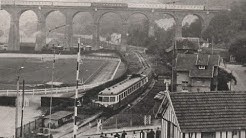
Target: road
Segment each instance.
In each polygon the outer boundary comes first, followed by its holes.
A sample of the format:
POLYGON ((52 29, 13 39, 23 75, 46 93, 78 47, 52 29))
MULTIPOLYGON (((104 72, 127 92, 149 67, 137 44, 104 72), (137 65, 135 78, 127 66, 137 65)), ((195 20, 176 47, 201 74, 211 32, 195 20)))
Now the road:
POLYGON ((233 82, 231 85, 231 90, 234 91, 245 91, 246 89, 246 67, 244 67, 241 65, 237 65, 227 64, 226 67, 228 69, 233 72, 232 73, 236 78, 237 82, 236 86, 233 82))

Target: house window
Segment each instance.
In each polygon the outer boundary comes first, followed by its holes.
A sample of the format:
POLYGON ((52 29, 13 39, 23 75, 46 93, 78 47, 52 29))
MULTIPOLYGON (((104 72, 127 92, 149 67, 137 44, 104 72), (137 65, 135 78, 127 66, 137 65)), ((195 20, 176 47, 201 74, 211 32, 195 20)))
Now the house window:
POLYGON ((201 138, 215 138, 215 132, 202 132, 201 134, 201 138))
POLYGON ((184 91, 188 91, 188 81, 182 81, 182 90, 184 91))
POLYGON ((102 97, 99 97, 99 101, 102 101, 102 97))
POLYGON ((115 97, 110 97, 110 102, 115 102, 115 97))
POLYGON ((109 97, 103 97, 102 102, 109 102, 109 97))
POLYGON ((207 68, 204 66, 198 66, 198 69, 203 70, 207 68))

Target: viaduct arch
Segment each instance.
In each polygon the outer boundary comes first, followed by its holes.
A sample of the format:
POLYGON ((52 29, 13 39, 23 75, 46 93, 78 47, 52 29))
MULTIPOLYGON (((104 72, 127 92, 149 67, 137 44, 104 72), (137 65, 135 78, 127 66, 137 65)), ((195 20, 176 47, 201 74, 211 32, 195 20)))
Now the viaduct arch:
POLYGON ((53 7, 45 6, 48 2, 38 3, 33 2, 28 4, 24 3, 19 6, 6 4, 5 5, 3 1, 2 9, 7 11, 11 16, 9 36, 8 46, 9 46, 8 50, 15 51, 21 50, 20 49, 19 19, 22 13, 28 10, 32 10, 37 16, 38 20, 36 42, 35 51, 41 51, 42 47, 46 45, 46 19, 49 13, 53 11, 60 11, 65 17, 66 24, 65 29, 65 37, 67 40, 68 48, 72 45, 73 27, 73 19, 75 15, 81 12, 87 12, 91 14, 93 21, 93 45, 97 47, 99 46, 99 22, 103 15, 110 12, 117 14, 121 18, 122 24, 121 32, 122 36, 122 44, 125 45, 126 43, 127 34, 128 20, 131 15, 138 13, 145 15, 149 22, 149 33, 154 27, 154 22, 161 14, 165 14, 169 15, 174 18, 175 22, 175 37, 182 37, 182 22, 186 15, 193 14, 199 17, 202 24, 202 30, 205 30, 211 20, 218 11, 214 10, 209 11, 198 7, 199 6, 192 6, 188 7, 184 5, 184 7, 182 10, 182 5, 179 5, 178 9, 175 9, 175 5, 166 5, 165 8, 155 8, 161 5, 148 5, 144 7, 140 7, 135 5, 128 5, 128 8, 122 7, 112 7, 112 5, 108 7, 96 7, 89 6, 84 3, 81 3, 82 6, 80 7, 76 5, 72 6, 62 5, 62 3, 56 2, 60 5, 56 6, 55 7, 53 2, 53 7))

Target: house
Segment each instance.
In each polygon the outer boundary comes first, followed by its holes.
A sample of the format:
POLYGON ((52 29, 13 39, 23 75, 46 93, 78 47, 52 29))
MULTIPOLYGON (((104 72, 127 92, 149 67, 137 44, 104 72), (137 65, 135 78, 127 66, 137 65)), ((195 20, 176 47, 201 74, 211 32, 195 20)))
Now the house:
POLYGON ((189 92, 185 93, 181 92, 174 92, 172 93, 166 92, 162 102, 158 111, 156 115, 162 119, 162 138, 246 138, 246 92, 238 92, 226 91, 224 92, 189 92))
POLYGON ((175 39, 175 46, 172 46, 166 49, 165 51, 168 53, 172 52, 174 49, 175 47, 175 51, 176 55, 178 53, 187 53, 189 54, 198 53, 198 52, 200 48, 200 40, 199 38, 187 37, 179 37, 175 39))
POLYGON ((201 92, 207 91, 216 90, 217 83, 218 67, 220 63, 220 56, 216 55, 198 54, 178 54, 176 58, 175 73, 176 91, 179 92, 190 92, 203 91, 201 92))
POLYGON ((51 127, 52 128, 57 128, 70 121, 73 119, 73 114, 72 112, 64 111, 59 111, 57 112, 52 114, 44 117, 44 126, 47 127, 48 127, 50 123, 51 127))

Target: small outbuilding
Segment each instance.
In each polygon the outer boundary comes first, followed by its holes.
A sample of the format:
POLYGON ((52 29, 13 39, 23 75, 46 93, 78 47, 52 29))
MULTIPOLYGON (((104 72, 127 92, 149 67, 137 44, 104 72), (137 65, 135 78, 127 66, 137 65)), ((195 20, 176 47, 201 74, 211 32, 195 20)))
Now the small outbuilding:
POLYGON ((73 114, 72 112, 64 111, 59 111, 57 112, 52 114, 44 117, 44 123, 45 127, 49 127, 49 123, 51 126, 51 128, 57 128, 70 121, 73 119, 73 114))

